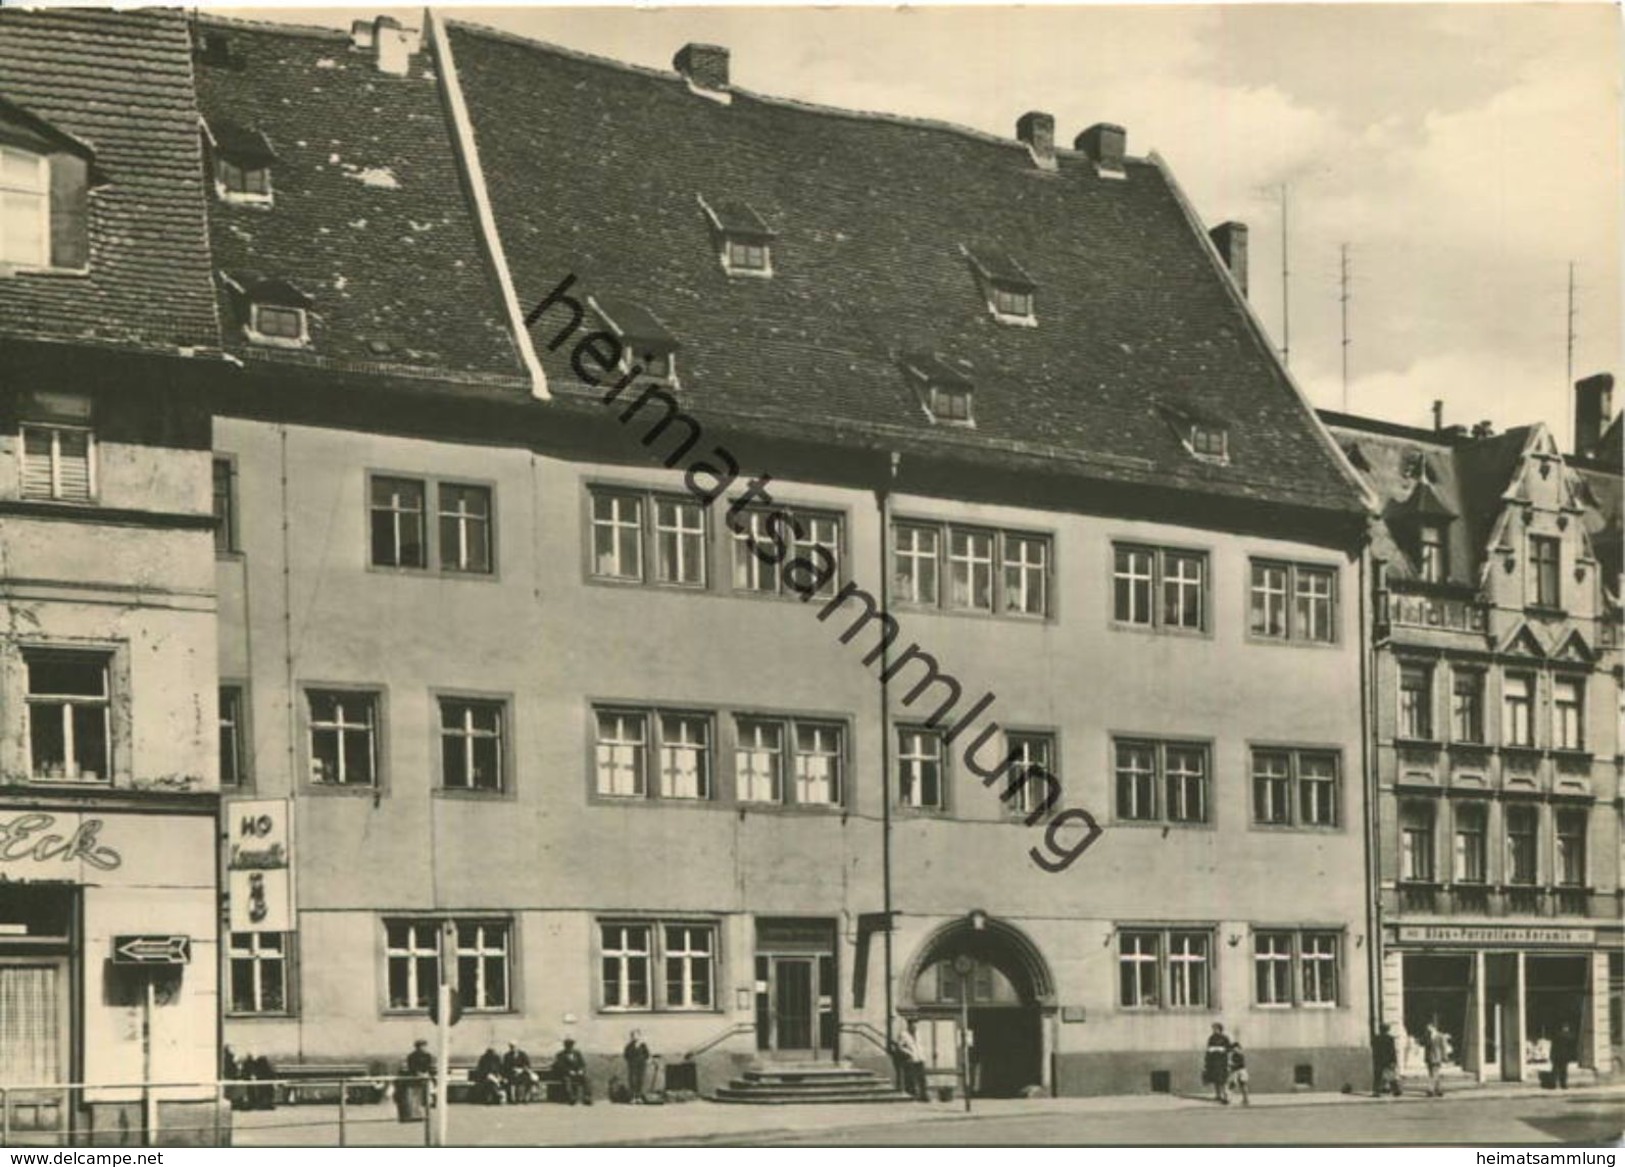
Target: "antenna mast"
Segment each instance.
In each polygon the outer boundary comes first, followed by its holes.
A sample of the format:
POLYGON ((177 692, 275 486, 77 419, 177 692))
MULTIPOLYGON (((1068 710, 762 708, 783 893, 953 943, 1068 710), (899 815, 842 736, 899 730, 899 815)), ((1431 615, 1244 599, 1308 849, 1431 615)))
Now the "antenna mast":
POLYGON ((1282 337, 1282 345, 1281 352, 1284 366, 1290 368, 1289 272, 1288 257, 1288 200, 1289 188, 1284 182, 1281 186, 1281 202, 1282 206, 1281 223, 1282 337))
POLYGON ((1575 300, 1575 261, 1570 261, 1568 265, 1567 307, 1566 320, 1566 376, 1563 393, 1565 424, 1565 435, 1572 435, 1574 431, 1574 424, 1572 416, 1573 403, 1575 328, 1576 315, 1575 300))
POLYGON ((1348 306, 1350 301, 1349 282, 1349 245, 1345 242, 1340 245, 1340 301, 1341 325, 1342 410, 1346 413, 1349 407, 1348 392, 1349 350, 1350 340, 1348 322, 1348 306))

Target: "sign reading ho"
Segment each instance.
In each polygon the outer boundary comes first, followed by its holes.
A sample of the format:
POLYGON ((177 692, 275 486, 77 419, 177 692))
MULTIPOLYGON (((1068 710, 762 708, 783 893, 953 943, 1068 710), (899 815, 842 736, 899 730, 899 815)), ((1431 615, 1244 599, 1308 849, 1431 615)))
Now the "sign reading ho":
POLYGON ((223 809, 227 833, 228 888, 231 930, 238 932, 287 932, 293 930, 293 905, 290 874, 291 854, 288 800, 254 800, 227 803, 223 809))

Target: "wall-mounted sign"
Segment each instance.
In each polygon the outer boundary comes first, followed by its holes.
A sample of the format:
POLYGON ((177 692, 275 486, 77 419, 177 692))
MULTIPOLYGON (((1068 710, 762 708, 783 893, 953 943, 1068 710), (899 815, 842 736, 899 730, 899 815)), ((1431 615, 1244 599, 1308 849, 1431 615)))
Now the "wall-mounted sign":
POLYGON ((104 825, 103 819, 71 815, 62 818, 46 812, 29 812, 0 819, 0 871, 13 878, 48 877, 50 869, 81 864, 102 871, 113 871, 121 865, 122 857, 116 849, 99 838, 104 825))
POLYGON ((1401 925, 1398 930, 1399 942, 1422 943, 1507 945, 1590 945, 1595 943, 1595 929, 1517 926, 1423 925, 1401 925))
POLYGON ((190 962, 190 937, 183 935, 120 935, 113 938, 113 964, 160 965, 182 965, 190 962))
POLYGON ((287 932, 293 930, 293 901, 290 870, 291 856, 288 800, 253 800, 227 803, 222 812, 227 832, 227 856, 230 927, 233 932, 287 932))

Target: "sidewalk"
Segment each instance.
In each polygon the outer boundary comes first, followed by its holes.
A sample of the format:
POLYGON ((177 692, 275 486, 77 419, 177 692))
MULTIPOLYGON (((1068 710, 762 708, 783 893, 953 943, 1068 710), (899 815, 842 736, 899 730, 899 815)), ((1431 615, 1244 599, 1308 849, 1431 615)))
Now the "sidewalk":
MULTIPOLYGON (((449 1117, 450 1141, 456 1145, 615 1145, 661 1143, 750 1143, 769 1138, 819 1131, 905 1124, 958 1122, 1029 1115, 1158 1114, 1216 1107, 1211 1098, 1176 1095, 1116 1095, 1053 1099, 975 1100, 969 1115, 962 1102, 847 1104, 733 1105, 700 1101, 662 1106, 639 1107, 602 1103, 587 1108, 552 1104, 511 1107, 453 1106, 449 1117)), ((337 1145, 337 1107, 304 1106, 237 1115, 236 1146, 337 1145)), ((389 1106, 351 1106, 346 1139, 349 1145, 423 1146, 423 1126, 397 1124, 389 1106)), ((1297 1093, 1254 1095, 1251 1106, 1260 1109, 1324 1106, 1394 1107, 1435 1102, 1414 1090, 1399 1099, 1377 1099, 1367 1094, 1297 1093)), ((1457 1086, 1448 1095, 1464 1099, 1556 1097, 1554 1092, 1519 1083, 1472 1085, 1457 1086)), ((1564 1096, 1575 1099, 1615 1098, 1625 1105, 1625 1083, 1570 1090, 1564 1096)))

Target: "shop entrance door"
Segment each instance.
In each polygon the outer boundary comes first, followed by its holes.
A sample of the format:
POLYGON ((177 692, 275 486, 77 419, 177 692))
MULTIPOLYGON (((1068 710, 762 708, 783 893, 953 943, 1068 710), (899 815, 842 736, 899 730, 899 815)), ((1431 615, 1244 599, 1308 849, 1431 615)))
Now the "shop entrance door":
POLYGON ((837 985, 833 924, 820 920, 759 920, 757 924, 757 953, 755 959, 757 1047, 762 1054, 775 1060, 796 1061, 834 1058, 837 1044, 837 985))
POLYGON ((66 1091, 49 1088, 65 1080, 69 1049, 68 976, 66 962, 59 960, 25 960, 0 957, 0 1087, 4 1087, 13 1142, 53 1142, 55 1134, 65 1130, 68 1114, 66 1091))

